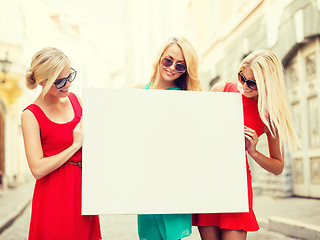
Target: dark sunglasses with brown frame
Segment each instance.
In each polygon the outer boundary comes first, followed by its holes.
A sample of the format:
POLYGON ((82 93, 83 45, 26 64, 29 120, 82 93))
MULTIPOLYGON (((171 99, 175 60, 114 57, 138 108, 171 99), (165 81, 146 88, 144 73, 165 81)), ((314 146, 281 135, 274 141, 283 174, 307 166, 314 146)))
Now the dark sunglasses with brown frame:
POLYGON ((238 78, 241 83, 244 84, 246 83, 249 88, 253 90, 257 90, 257 85, 255 80, 250 79, 246 79, 244 75, 243 76, 242 71, 238 72, 238 78))

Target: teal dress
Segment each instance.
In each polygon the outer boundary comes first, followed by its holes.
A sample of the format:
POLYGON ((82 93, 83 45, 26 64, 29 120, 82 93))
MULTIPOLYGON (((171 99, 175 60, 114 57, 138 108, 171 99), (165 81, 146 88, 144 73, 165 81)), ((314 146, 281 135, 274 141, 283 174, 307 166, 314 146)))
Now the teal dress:
MULTIPOLYGON (((192 225, 192 219, 191 214, 145 214, 141 215, 138 215, 138 232, 140 240, 174 240, 181 239, 190 235, 192 230, 191 231, 192 225)), ((181 90, 180 88, 176 87, 171 87, 164 90, 181 90)), ((148 83, 143 89, 149 89, 151 83, 148 83)))

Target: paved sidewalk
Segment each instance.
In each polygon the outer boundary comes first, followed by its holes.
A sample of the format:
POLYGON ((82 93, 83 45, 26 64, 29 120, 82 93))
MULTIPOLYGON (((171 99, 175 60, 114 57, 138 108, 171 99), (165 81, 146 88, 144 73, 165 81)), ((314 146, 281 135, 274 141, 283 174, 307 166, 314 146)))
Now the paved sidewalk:
POLYGON ((0 233, 5 229, 10 226, 13 222, 23 211, 28 205, 31 201, 35 182, 33 179, 29 179, 27 182, 15 188, 9 188, 5 190, 0 191, 0 233))
MULTIPOLYGON (((294 198, 276 199, 265 196, 254 196, 254 209, 262 230, 255 234, 248 233, 248 239, 256 239, 257 234, 262 234, 266 230, 280 233, 286 236, 301 239, 320 240, 320 199, 294 198)), ((10 225, 24 210, 30 203, 33 194, 34 180, 29 180, 29 181, 16 188, 0 191, 0 233, 10 225)), ((110 232, 111 233, 105 232, 106 239, 117 239, 110 233, 115 234, 111 230, 116 228, 116 226, 110 226, 109 216, 101 216, 102 229, 104 226, 104 222, 107 224, 104 228, 110 230, 110 232)), ((132 228, 136 237, 136 217, 134 216, 130 218, 126 218, 126 220, 132 228)), ((199 239, 198 234, 194 234, 189 240, 199 239)), ((115 219, 120 218, 118 215, 115 219)), ((260 238, 258 238, 264 240, 266 239, 260 238)))
POLYGON ((259 223, 260 227, 264 229, 281 233, 285 235, 301 239, 320 240, 320 199, 316 199, 300 198, 296 197, 275 199, 267 196, 254 196, 254 210, 259 223))

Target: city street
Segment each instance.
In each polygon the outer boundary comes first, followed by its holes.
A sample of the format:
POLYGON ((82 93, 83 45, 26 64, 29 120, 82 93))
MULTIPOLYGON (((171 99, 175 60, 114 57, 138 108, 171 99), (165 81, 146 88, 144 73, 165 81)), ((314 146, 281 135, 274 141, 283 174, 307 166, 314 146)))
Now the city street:
MULTIPOLYGON (((103 215, 100 217, 102 236, 103 239, 112 240, 137 240, 138 238, 136 224, 136 215, 103 215)), ((15 220, 13 224, 0 235, 0 240, 26 240, 28 233, 28 227, 30 219, 31 205, 30 203, 22 214, 15 220)), ((261 229, 260 231, 253 233, 248 233, 248 240, 252 240, 256 239, 263 240, 293 240, 293 238, 290 238, 283 235, 261 229)), ((196 228, 193 228, 193 232, 190 237, 184 238, 187 240, 200 240, 199 234, 196 228)))
MULTIPOLYGON (((32 200, 34 195, 34 205, 52 228, 40 227, 38 238, 52 237, 58 228, 65 234, 86 231, 74 215, 81 202, 88 213, 148 213, 243 212, 251 205, 261 230, 247 233, 247 240, 320 240, 320 0, 175 0, 141 0, 137 1, 85 0, 0 0, 1 13, 0 18, 0 240, 28 240, 32 200), (56 217, 55 211, 63 213, 63 217, 56 217)), ((136 215, 99 215, 102 239, 121 240, 139 240, 136 215)), ((197 227, 192 227, 192 235, 181 240, 201 240, 197 227)), ((223 220, 219 219, 222 228, 223 220)))

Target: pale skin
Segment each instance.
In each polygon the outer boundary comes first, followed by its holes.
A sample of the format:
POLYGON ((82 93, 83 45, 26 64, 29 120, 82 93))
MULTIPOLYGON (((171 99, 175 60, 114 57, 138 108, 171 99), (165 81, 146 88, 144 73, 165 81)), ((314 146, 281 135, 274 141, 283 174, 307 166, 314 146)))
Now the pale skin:
MULTIPOLYGON (((245 137, 250 143, 247 149, 248 154, 263 168, 268 171, 276 175, 278 175, 282 173, 284 166, 284 159, 281 153, 280 144, 278 136, 273 137, 267 127, 264 128, 264 132, 267 136, 268 145, 269 149, 269 157, 264 155, 256 149, 257 144, 259 139, 257 133, 252 129, 248 127, 244 126, 244 131, 245 137)), ((238 230, 220 229, 216 227, 212 226, 198 226, 199 230, 202 240, 245 240, 247 235, 247 231, 238 230)), ((258 99, 258 90, 253 90, 248 87, 246 83, 242 84, 239 82, 237 86, 240 92, 240 93, 247 97, 257 101, 258 99)), ((255 80, 253 72, 250 68, 243 68, 242 72, 246 79, 250 79, 255 80)), ((212 87, 211 92, 223 92, 226 83, 217 83, 212 87)))
MULTIPOLYGON (((163 67, 159 62, 159 68, 160 76, 158 89, 165 89, 176 86, 175 85, 175 80, 179 78, 182 74, 183 73, 178 73, 175 68, 176 63, 186 64, 185 61, 183 53, 180 47, 176 44, 171 44, 163 53, 160 60, 159 61, 163 58, 167 57, 173 61, 173 64, 169 67, 163 67)), ((147 84, 140 84, 135 87, 136 88, 142 88, 147 84)))
POLYGON ((179 78, 182 74, 183 73, 178 73, 175 68, 175 66, 178 62, 185 65, 185 61, 183 53, 180 47, 176 44, 171 44, 163 53, 161 59, 166 57, 167 58, 171 59, 174 63, 169 67, 164 67, 159 63, 160 80, 159 85, 159 89, 164 89, 175 86, 175 82, 174 81, 179 78))
MULTIPOLYGON (((25 110, 22 114, 21 118, 22 130, 24 141, 26 156, 31 172, 36 179, 40 179, 58 168, 67 161, 82 147, 83 140, 82 119, 73 130, 73 142, 71 146, 56 155, 48 157, 44 157, 41 144, 39 124, 31 111, 25 110)), ((40 96, 33 102, 40 107, 51 121, 58 123, 65 123, 71 121, 75 115, 71 104, 68 98, 68 90, 71 85, 71 83, 67 81, 66 85, 61 89, 57 89, 53 83, 51 88, 43 98, 40 96)), ((71 71, 70 65, 67 65, 61 72, 57 78, 58 79, 69 77, 71 71)), ((48 83, 45 81, 39 84, 43 87, 48 83)))

